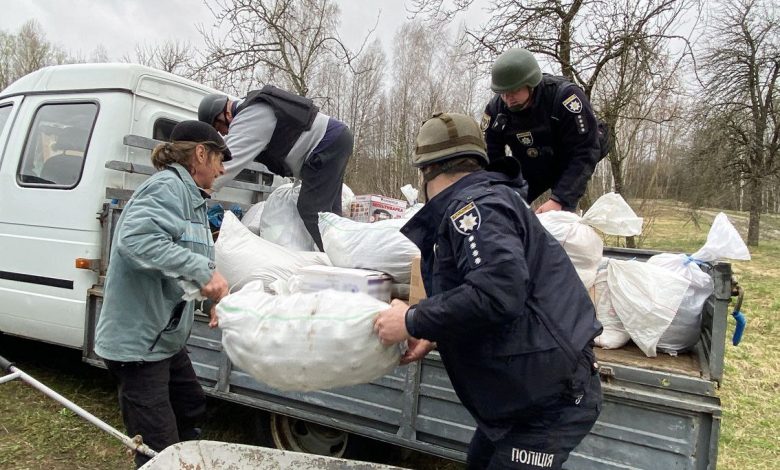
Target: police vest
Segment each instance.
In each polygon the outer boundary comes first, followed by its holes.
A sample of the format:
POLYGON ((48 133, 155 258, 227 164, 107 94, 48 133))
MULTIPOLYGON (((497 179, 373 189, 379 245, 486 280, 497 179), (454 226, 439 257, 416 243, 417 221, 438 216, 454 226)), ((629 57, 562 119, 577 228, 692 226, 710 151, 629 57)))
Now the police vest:
POLYGON ((248 93, 246 99, 237 107, 236 114, 240 113, 244 108, 258 102, 264 102, 272 107, 277 121, 274 131, 267 147, 254 160, 267 166, 270 171, 281 176, 292 176, 292 172, 285 162, 285 159, 295 143, 303 132, 310 129, 320 109, 310 99, 294 94, 270 85, 266 85, 260 90, 256 90, 248 93))

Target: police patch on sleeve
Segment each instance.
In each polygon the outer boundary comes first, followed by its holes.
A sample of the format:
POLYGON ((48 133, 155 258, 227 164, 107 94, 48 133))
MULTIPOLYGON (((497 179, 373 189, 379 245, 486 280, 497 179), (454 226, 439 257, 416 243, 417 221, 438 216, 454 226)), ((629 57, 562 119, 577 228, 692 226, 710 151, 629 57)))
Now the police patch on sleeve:
POLYGON ((471 202, 451 215, 451 220, 456 231, 464 235, 468 235, 477 230, 480 226, 481 220, 479 211, 474 202, 471 202))
POLYGON ((483 116, 480 123, 480 128, 482 132, 484 132, 488 129, 490 125, 491 117, 488 113, 483 113, 483 116))
POLYGON ((571 112, 577 114, 581 112, 583 106, 581 101, 576 94, 572 94, 572 95, 565 99, 563 102, 564 107, 571 112))

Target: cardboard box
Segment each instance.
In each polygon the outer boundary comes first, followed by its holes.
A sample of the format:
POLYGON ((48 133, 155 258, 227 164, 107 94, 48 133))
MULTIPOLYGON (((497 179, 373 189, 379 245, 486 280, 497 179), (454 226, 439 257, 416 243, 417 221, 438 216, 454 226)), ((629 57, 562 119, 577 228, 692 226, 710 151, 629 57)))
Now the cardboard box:
POLYGON ((422 281, 420 264, 422 259, 419 255, 412 259, 411 270, 411 278, 408 304, 413 305, 417 304, 422 299, 427 297, 425 289, 422 281))
POLYGON ((349 218, 359 222, 374 222, 380 220, 403 217, 405 211, 407 207, 407 202, 402 200, 395 199, 379 195, 357 195, 351 204, 349 218))
POLYGON ((392 278, 387 274, 377 271, 316 265, 302 268, 298 272, 300 279, 300 292, 315 292, 328 289, 349 292, 360 292, 365 293, 385 302, 391 302, 392 278))

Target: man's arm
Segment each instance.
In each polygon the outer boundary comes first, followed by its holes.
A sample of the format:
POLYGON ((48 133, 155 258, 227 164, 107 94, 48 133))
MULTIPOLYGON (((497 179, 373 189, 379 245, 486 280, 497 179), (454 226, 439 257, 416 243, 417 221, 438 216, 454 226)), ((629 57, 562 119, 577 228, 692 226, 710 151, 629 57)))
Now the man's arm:
POLYGON ((584 193, 598 161, 600 152, 597 122, 589 101, 583 92, 577 86, 570 86, 559 103, 554 103, 553 118, 558 120, 556 127, 555 139, 561 142, 557 147, 564 154, 556 157, 567 160, 568 164, 557 181, 553 186, 551 199, 560 203, 565 210, 575 210, 578 201, 584 193))
POLYGON ((276 124, 276 118, 272 108, 264 103, 256 103, 246 107, 237 114, 231 123, 225 141, 232 154, 232 160, 225 163, 225 174, 214 181, 214 189, 217 190, 229 183, 266 148, 273 134, 276 124))
POLYGON ((503 127, 508 124, 508 115, 499 115, 499 104, 500 97, 495 95, 486 106, 480 125, 483 132, 487 148, 488 159, 493 162, 506 157, 506 144, 503 132, 503 127))

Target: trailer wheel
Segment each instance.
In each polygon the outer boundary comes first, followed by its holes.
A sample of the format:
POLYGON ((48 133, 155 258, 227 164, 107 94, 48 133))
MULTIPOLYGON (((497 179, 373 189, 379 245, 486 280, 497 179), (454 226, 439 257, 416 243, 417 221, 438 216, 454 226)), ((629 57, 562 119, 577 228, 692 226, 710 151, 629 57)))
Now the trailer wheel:
POLYGON ((345 457, 348 453, 351 435, 347 432, 302 420, 274 413, 262 413, 257 415, 257 428, 261 443, 270 444, 279 449, 335 457, 345 457))

